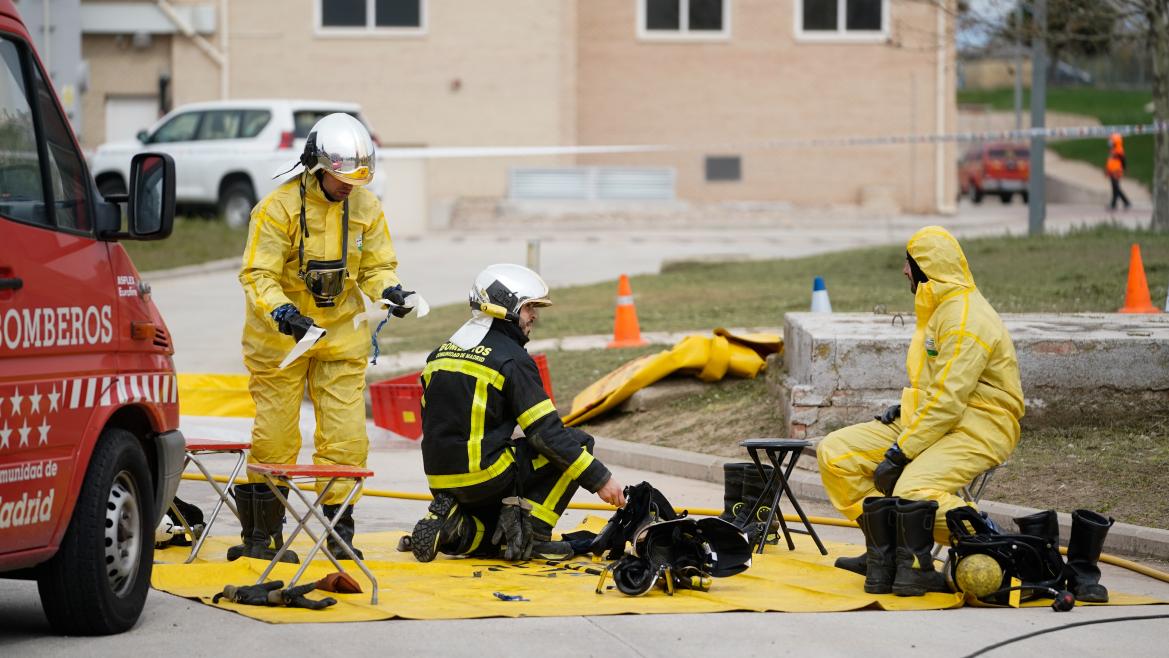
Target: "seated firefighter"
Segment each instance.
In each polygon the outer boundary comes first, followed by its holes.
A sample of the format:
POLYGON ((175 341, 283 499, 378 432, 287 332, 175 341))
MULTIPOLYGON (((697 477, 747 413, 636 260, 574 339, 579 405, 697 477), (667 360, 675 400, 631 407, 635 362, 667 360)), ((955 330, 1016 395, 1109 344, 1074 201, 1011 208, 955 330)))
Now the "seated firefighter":
POLYGON ((935 571, 931 553, 934 541, 948 542, 945 513, 967 504, 955 493, 979 474, 1004 462, 1013 451, 1020 433, 1019 420, 1024 414, 1024 401, 1014 346, 998 314, 978 291, 959 242, 943 228, 931 225, 916 232, 908 242, 904 273, 915 296, 916 325, 906 359, 909 384, 902 392, 900 404, 891 406, 879 418, 832 432, 820 442, 817 451, 822 481, 831 502, 846 517, 857 520, 865 536, 867 551, 862 557, 838 559, 835 566, 866 575, 865 592, 921 595, 928 591, 947 591, 942 573, 935 571))
POLYGON ((537 273, 516 264, 491 265, 477 276, 469 295, 472 317, 449 340, 429 355, 423 374, 422 448, 424 469, 434 498, 427 515, 415 525, 408 543, 417 561, 430 562, 438 554, 500 556, 513 561, 535 557, 560 560, 574 555, 568 542, 551 542, 552 530, 579 485, 616 507, 625 505, 623 487, 592 454, 594 438, 579 430, 566 427, 544 389, 537 365, 524 348, 541 307, 550 305, 547 285, 537 273), (518 425, 523 438, 512 439, 518 425))

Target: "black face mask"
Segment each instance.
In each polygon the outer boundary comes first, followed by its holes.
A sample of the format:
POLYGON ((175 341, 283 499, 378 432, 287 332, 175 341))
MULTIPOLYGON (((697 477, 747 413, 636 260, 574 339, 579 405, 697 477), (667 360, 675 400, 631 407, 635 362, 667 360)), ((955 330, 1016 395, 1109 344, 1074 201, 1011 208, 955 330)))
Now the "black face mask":
POLYGON ((305 177, 302 175, 300 184, 301 204, 300 214, 301 238, 299 242, 298 267, 298 274, 312 295, 317 307, 333 307, 336 299, 343 291, 346 278, 349 208, 347 198, 343 203, 342 235, 341 242, 341 258, 334 260, 304 260, 304 239, 308 237, 305 202, 305 177))
POLYGON ((923 272, 911 255, 907 252, 906 257, 908 261, 913 282, 919 284, 928 282, 929 280, 928 276, 923 272))

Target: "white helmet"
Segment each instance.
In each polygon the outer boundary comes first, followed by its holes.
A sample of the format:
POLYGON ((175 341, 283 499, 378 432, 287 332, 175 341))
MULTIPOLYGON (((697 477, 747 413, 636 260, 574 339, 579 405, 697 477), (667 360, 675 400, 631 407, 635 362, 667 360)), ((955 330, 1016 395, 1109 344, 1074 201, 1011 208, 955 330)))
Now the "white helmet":
POLYGON ((496 264, 488 267, 478 274, 469 293, 469 304, 472 309, 472 317, 449 340, 463 349, 469 349, 479 344, 483 339, 495 318, 518 323, 520 310, 526 305, 543 306, 551 305, 548 286, 538 274, 529 268, 513 264, 496 264))
POLYGON ((368 184, 372 180, 376 161, 374 144, 367 128, 357 119, 351 115, 339 112, 327 115, 317 121, 307 136, 305 148, 300 160, 310 174, 322 169, 344 183, 360 186, 368 184))

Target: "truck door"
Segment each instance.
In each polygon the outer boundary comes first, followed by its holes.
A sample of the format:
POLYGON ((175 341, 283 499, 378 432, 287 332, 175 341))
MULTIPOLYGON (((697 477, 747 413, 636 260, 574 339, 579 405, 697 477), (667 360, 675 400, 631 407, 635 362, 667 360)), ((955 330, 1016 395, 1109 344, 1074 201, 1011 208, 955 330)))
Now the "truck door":
POLYGON ((67 523, 73 506, 69 503, 81 446, 92 431, 88 424, 115 369, 116 288, 111 271, 107 244, 94 239, 92 184, 76 143, 26 42, 0 35, 0 180, 0 460, 0 554, 48 545, 57 527, 67 523))

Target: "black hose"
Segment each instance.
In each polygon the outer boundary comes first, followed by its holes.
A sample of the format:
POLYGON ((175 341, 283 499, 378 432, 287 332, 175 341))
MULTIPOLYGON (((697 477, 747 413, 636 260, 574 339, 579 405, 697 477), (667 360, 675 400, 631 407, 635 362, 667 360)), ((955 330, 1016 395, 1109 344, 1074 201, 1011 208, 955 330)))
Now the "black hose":
POLYGON ((1010 644, 1045 634, 1082 626, 1117 622, 1162 619, 1169 618, 1169 613, 1160 615, 1140 616, 1131 616, 1076 622, 1044 629, 1021 635, 987 646, 963 658, 973 658, 1010 644))

